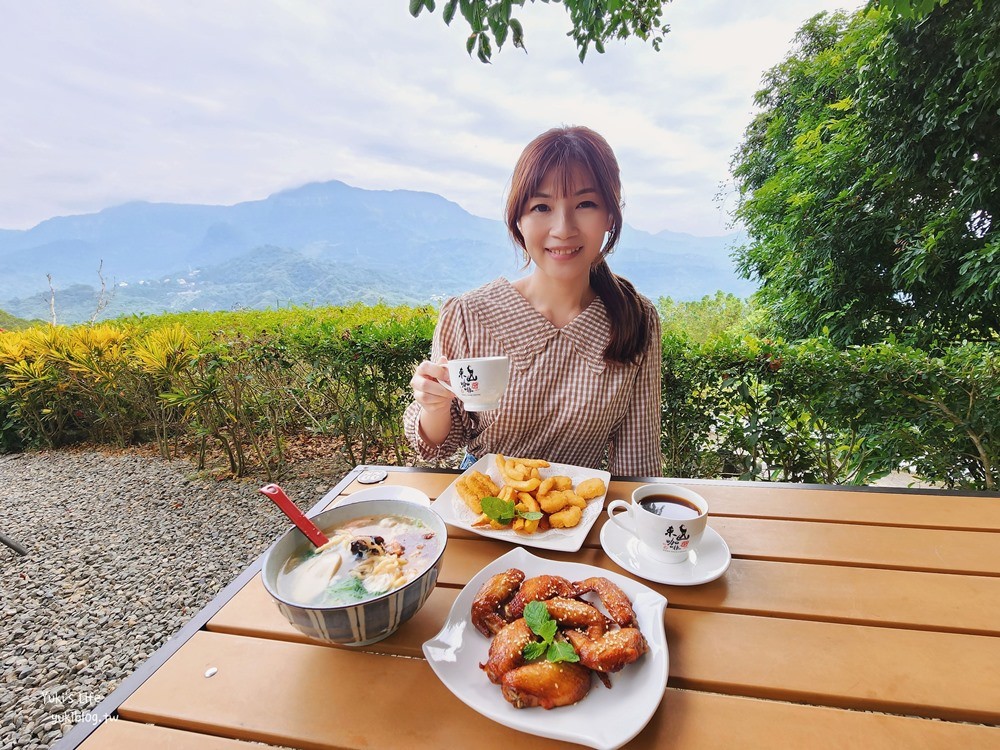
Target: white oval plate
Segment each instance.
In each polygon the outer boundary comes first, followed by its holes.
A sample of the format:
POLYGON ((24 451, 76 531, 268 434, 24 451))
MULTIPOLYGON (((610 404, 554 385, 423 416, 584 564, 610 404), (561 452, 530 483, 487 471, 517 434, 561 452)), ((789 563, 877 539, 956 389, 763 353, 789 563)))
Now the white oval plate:
POLYGON ((698 548, 689 552, 688 558, 678 563, 665 563, 654 560, 643 554, 641 542, 614 523, 608 522, 602 527, 600 537, 601 544, 607 555, 622 568, 644 579, 668 585, 689 586, 700 585, 716 580, 728 570, 731 562, 731 553, 725 540, 710 526, 706 527, 702 541, 698 548))
MULTIPOLYGON (((472 709, 501 724, 534 735, 572 742, 602 750, 614 750, 634 738, 650 720, 662 700, 668 677, 668 652, 663 621, 666 598, 633 579, 599 568, 582 564, 552 561, 540 558, 521 548, 516 548, 482 569, 465 587, 457 598, 441 631, 422 645, 424 656, 445 686, 472 709), (479 664, 486 663, 490 641, 472 626, 470 614, 472 601, 484 582, 492 576, 510 568, 519 568, 528 577, 544 574, 559 575, 573 581, 593 576, 604 576, 622 588, 632 601, 639 626, 649 645, 649 652, 611 677, 613 687, 607 690, 595 676, 590 692, 578 704, 546 710, 539 708, 516 709, 503 698, 499 686, 491 683, 479 664)), ((587 594, 588 600, 600 606, 593 594, 587 594)))
POLYGON ((535 548, 572 552, 580 549, 590 529, 601 515, 611 476, 609 472, 571 465, 553 463, 539 471, 543 478, 556 475, 569 476, 575 486, 585 479, 599 476, 604 482, 606 489, 604 494, 588 501, 580 523, 571 529, 552 529, 532 534, 525 534, 506 529, 496 530, 488 527, 478 527, 471 525, 479 518, 463 501, 457 490, 457 482, 465 475, 475 470, 487 475, 499 486, 503 485, 496 463, 496 454, 489 453, 481 458, 458 477, 430 505, 449 524, 488 537, 535 548))

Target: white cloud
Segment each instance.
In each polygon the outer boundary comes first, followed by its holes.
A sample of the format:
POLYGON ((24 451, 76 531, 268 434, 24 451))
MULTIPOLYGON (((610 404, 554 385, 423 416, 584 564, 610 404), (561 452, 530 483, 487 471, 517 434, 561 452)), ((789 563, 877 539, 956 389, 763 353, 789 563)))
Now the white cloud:
POLYGON ((466 55, 461 18, 446 28, 438 12, 412 20, 401 0, 320 3, 312 0, 96 0, 83 4, 39 0, 7 6, 0 40, 0 164, 0 228, 26 228, 50 216, 93 211, 131 199, 225 204, 252 199, 311 181, 338 179, 365 188, 431 190, 482 216, 498 217, 510 170, 521 148, 536 134, 557 124, 587 124, 605 135, 619 154, 625 183, 627 221, 640 228, 710 234, 726 231, 726 217, 713 198, 728 175, 729 159, 751 114, 752 97, 764 70, 782 59, 798 26, 816 11, 859 7, 862 0, 776 0, 751 6, 742 0, 676 0, 664 9, 672 28, 659 54, 638 40, 611 44, 605 56, 592 52, 583 66, 577 60, 563 6, 535 4, 518 11, 526 30, 527 54, 507 45, 487 67, 466 55))

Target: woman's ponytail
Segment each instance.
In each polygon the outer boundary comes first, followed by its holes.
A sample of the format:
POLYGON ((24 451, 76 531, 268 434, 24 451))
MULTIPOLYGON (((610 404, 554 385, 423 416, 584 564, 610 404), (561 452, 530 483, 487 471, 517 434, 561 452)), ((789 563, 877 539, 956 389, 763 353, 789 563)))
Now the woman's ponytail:
POLYGON ((603 257, 590 271, 590 284, 601 299, 604 305, 611 323, 611 329, 609 341, 604 353, 605 359, 626 364, 636 363, 641 357, 647 346, 650 328, 648 317, 649 312, 631 282, 624 278, 613 273, 607 263, 603 257))

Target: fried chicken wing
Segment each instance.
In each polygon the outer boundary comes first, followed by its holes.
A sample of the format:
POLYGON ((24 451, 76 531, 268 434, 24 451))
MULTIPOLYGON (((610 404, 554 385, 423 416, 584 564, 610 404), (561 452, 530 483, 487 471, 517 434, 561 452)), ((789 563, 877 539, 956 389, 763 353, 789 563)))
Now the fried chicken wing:
POLYGON ((606 631, 611 622, 605 615, 587 602, 560 597, 555 597, 544 602, 550 615, 562 628, 585 629, 591 638, 597 638, 606 631))
POLYGON ((497 633, 510 621, 504 615, 504 606, 514 596, 525 577, 524 572, 514 567, 495 575, 485 582, 476 595, 471 606, 471 620, 475 628, 487 638, 497 633))
POLYGON ((566 579, 559 576, 541 575, 524 580, 517 592, 507 605, 506 612, 508 619, 522 617, 525 606, 532 601, 541 600, 547 600, 557 596, 562 597, 574 597, 578 594, 576 586, 566 579))
POLYGON ((534 634, 524 619, 520 618, 500 629, 492 641, 489 649, 487 662, 480 665, 493 683, 500 684, 502 677, 508 672, 524 664, 523 649, 527 644, 535 639, 534 634))
POLYGON ((626 665, 632 663, 648 651, 648 644, 638 628, 624 628, 610 631, 594 639, 583 632, 569 630, 564 633, 580 657, 580 664, 599 672, 610 673, 619 671, 626 665))
POLYGON ((617 585, 605 577, 591 577, 574 584, 580 593, 595 592, 600 598, 606 610, 613 620, 622 628, 630 627, 636 624, 635 613, 627 594, 617 585))
POLYGON ((513 669, 502 676, 501 688, 504 698, 517 708, 541 706, 546 709, 574 704, 587 695, 591 686, 591 674, 589 670, 577 663, 538 661, 513 669))

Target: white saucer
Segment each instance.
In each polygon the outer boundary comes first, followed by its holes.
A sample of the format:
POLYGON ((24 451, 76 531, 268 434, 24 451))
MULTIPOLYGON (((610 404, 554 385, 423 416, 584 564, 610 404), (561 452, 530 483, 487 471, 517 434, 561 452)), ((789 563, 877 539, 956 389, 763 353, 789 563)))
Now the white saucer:
POLYGON ((706 527, 699 549, 690 552, 687 560, 677 563, 664 563, 653 560, 641 553, 641 544, 637 539, 614 523, 606 522, 600 533, 601 545, 610 558, 624 569, 644 579, 663 584, 685 586, 699 585, 715 580, 725 573, 731 562, 731 553, 724 539, 710 527, 706 527))

